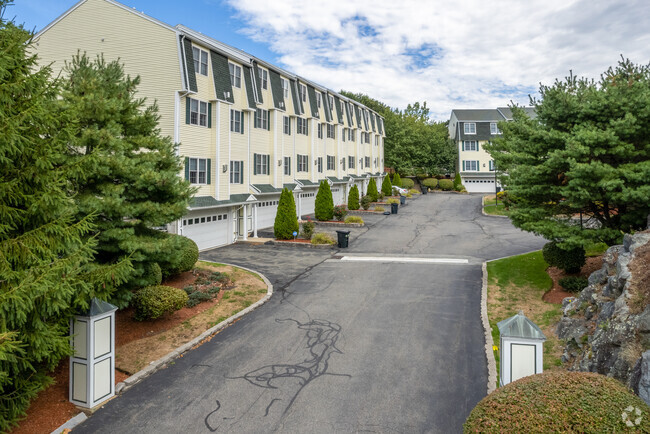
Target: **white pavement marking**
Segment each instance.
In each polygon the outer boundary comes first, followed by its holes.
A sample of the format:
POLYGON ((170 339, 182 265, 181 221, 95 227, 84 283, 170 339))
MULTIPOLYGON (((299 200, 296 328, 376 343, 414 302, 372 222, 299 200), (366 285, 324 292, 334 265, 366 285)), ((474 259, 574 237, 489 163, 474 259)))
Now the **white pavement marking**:
POLYGON ((403 257, 359 256, 344 256, 339 260, 344 261, 371 262, 393 262, 416 263, 435 263, 458 264, 466 264, 470 261, 466 259, 444 258, 425 258, 407 257, 403 257))

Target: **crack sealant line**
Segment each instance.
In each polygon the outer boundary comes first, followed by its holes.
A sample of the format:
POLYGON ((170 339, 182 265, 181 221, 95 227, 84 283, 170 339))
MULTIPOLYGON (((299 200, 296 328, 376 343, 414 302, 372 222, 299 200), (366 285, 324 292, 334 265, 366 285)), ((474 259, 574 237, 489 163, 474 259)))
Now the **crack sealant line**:
POLYGON ((487 300, 487 262, 483 262, 482 267, 482 280, 481 303, 481 318, 485 336, 485 349, 487 361, 488 372, 487 393, 488 395, 496 389, 497 378, 496 365, 493 348, 494 344, 488 317, 487 300))

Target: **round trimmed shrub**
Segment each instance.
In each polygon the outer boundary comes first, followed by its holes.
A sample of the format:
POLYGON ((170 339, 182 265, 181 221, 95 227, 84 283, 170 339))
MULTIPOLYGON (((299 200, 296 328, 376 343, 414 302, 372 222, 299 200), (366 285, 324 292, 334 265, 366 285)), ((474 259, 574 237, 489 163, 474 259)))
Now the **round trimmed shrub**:
POLYGON ((571 292, 581 292, 584 288, 588 286, 588 280, 583 277, 573 276, 570 276, 559 279, 559 283, 566 291, 571 292))
POLYGON ((434 178, 430 178, 423 180, 421 183, 425 188, 434 189, 438 188, 438 179, 434 178))
POLYGON ((617 380, 599 374, 580 372, 554 371, 523 378, 498 389, 480 401, 470 414, 464 425, 464 433, 539 432, 563 432, 590 433, 613 432, 650 432, 650 409, 643 400, 634 394, 617 380))
POLYGON ((359 208, 359 192, 358 187, 355 183, 350 189, 348 196, 348 209, 351 210, 358 210, 359 208))
POLYGON ((443 179, 439 180, 439 186, 441 190, 446 191, 452 191, 454 188, 454 184, 452 180, 448 179, 443 179))
POLYGON ((158 318, 169 312, 178 310, 185 306, 188 300, 188 296, 186 292, 180 289, 167 286, 158 285, 146 287, 136 292, 131 304, 135 309, 135 319, 139 321, 158 318))
POLYGON ((581 247, 576 247, 569 249, 564 249, 559 247, 557 242, 551 241, 544 246, 542 251, 544 260, 550 265, 565 271, 567 273, 578 273, 582 267, 586 262, 585 250, 581 247))
POLYGON ((361 206, 364 210, 368 210, 370 206, 371 203, 373 202, 371 197, 368 195, 366 195, 362 197, 361 202, 361 206))
POLYGON ((412 179, 408 178, 404 178, 403 180, 402 178, 401 184, 402 188, 404 188, 408 190, 413 188, 414 186, 414 182, 412 179))
POLYGON ((158 263, 161 269, 163 279, 191 270, 198 260, 199 253, 197 244, 192 240, 182 235, 170 234, 163 253, 164 257, 158 263))
POLYGON ((387 196, 391 195, 392 191, 392 187, 390 179, 388 175, 386 175, 383 180, 381 190, 382 194, 387 196))

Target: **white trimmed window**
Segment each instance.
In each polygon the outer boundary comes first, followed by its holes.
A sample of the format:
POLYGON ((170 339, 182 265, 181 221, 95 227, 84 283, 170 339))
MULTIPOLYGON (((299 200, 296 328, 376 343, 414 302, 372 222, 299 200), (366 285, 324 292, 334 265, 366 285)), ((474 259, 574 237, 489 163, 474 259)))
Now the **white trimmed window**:
POLYGON ((316 98, 317 106, 320 110, 322 103, 322 97, 320 93, 318 92, 316 92, 316 98))
POLYGON ((321 139, 323 138, 322 130, 323 124, 321 124, 319 123, 317 127, 318 138, 321 139))
POLYGON ((208 66, 208 54, 207 52, 196 47, 192 47, 195 73, 198 73, 202 75, 207 76, 208 66))
POLYGON ((305 119, 298 117, 297 118, 297 125, 296 130, 298 135, 299 134, 308 135, 308 121, 305 119))
POLYGON ((207 159, 199 158, 189 158, 189 180, 191 184, 207 184, 207 159))
POLYGON ((323 171, 323 159, 322 157, 318 157, 317 160, 317 171, 320 173, 324 172, 323 171))
POLYGON ((329 108, 331 112, 333 109, 334 103, 334 99, 332 95, 328 95, 329 108))
POLYGON ((491 124, 490 122, 490 134, 494 135, 498 135, 502 134, 500 130, 499 131, 498 126, 496 122, 492 122, 491 124))
POLYGON ((478 151, 478 142, 473 140, 471 141, 463 141, 463 151, 478 151))
POLYGON ((308 155, 302 155, 298 154, 297 157, 297 172, 308 172, 308 155))
POLYGON ((349 141, 356 141, 356 130, 350 129, 348 131, 349 137, 349 141))
POLYGON ((346 170, 346 160, 344 156, 341 160, 342 168, 343 172, 344 171, 346 170))
POLYGON ((261 86, 264 90, 268 89, 268 71, 259 67, 258 68, 258 75, 261 85, 261 86))
POLYGON ((291 175, 291 157, 284 157, 284 175, 291 175))
POLYGON ((289 81, 283 78, 281 78, 281 85, 283 90, 284 98, 288 98, 289 96, 289 81))
POLYGON ((335 156, 328 155, 327 158, 327 170, 335 170, 335 156))
POLYGON ((348 159, 348 165, 349 169, 354 169, 355 167, 355 160, 354 156, 349 156, 348 159))
POLYGON ((291 135, 291 127, 290 120, 289 116, 284 116, 283 119, 283 128, 284 134, 289 135, 291 135))
POLYGON ((244 129, 243 112, 236 110, 230 110, 230 131, 239 133, 244 134, 244 129))
POLYGON ((194 99, 188 97, 190 104, 190 124, 195 125, 203 126, 207 126, 208 110, 208 103, 194 99))
POLYGON ((241 88, 241 68, 240 66, 229 63, 230 77, 231 81, 231 85, 238 88, 241 88))
POLYGON ((479 169, 479 161, 475 160, 463 160, 462 165, 463 163, 463 171, 478 171, 479 169))
POLYGON ((379 146, 379 136, 375 136, 375 141, 374 145, 377 146, 379 146))
POLYGON ((254 154, 254 175, 269 175, 270 155, 266 154, 254 154))
POLYGON ((335 139, 335 126, 330 124, 327 124, 327 138, 330 138, 335 139))
POLYGON ((494 172, 495 168, 494 160, 490 160, 489 163, 489 170, 494 172))
POLYGON ((366 168, 370 167, 370 157, 366 156, 364 159, 365 165, 366 168))
POLYGON ((259 128, 269 130, 269 111, 267 110, 257 108, 256 110, 254 126, 255 128, 259 128))
POLYGON ((365 121, 365 124, 369 127, 370 127, 369 116, 368 112, 365 110, 364 109, 363 113, 365 121))
POLYGON ((230 184, 243 184, 243 161, 230 161, 230 184))
POLYGON ((343 128, 342 141, 345 142, 347 137, 347 128, 343 128))
POLYGON ((476 134, 476 124, 474 123, 464 123, 464 133, 467 134, 476 134))
POLYGON ((300 99, 304 102, 306 102, 307 91, 307 87, 305 85, 301 84, 299 84, 299 91, 300 99))

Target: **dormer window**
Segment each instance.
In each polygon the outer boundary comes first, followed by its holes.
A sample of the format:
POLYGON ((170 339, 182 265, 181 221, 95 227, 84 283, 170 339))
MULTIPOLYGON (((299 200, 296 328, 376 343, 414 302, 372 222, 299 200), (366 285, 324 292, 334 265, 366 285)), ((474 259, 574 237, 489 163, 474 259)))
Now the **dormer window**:
POLYGON ((281 78, 281 85, 283 90, 284 98, 288 98, 289 96, 289 81, 283 78, 281 78))
POLYGON ((241 68, 240 66, 229 63, 230 76, 231 80, 231 85, 235 87, 240 88, 241 86, 241 68))
POLYGON ((268 71, 258 67, 258 75, 261 85, 261 86, 264 90, 268 89, 268 71))
POLYGON ((502 134, 500 130, 499 130, 496 122, 492 122, 491 124, 490 122, 490 134, 494 135, 498 135, 502 134))
POLYGON ((307 90, 306 86, 302 84, 299 84, 299 94, 302 101, 302 102, 306 102, 307 90))
POLYGON ((207 52, 196 47, 193 47, 192 50, 193 54, 194 64, 195 73, 198 73, 202 75, 207 76, 208 64, 208 54, 207 52))
POLYGON ((316 94, 316 98, 317 106, 320 110, 322 102, 321 98, 322 98, 320 93, 317 92, 316 94))
POLYGON ((474 123, 464 123, 464 133, 467 134, 476 134, 476 124, 474 123))

